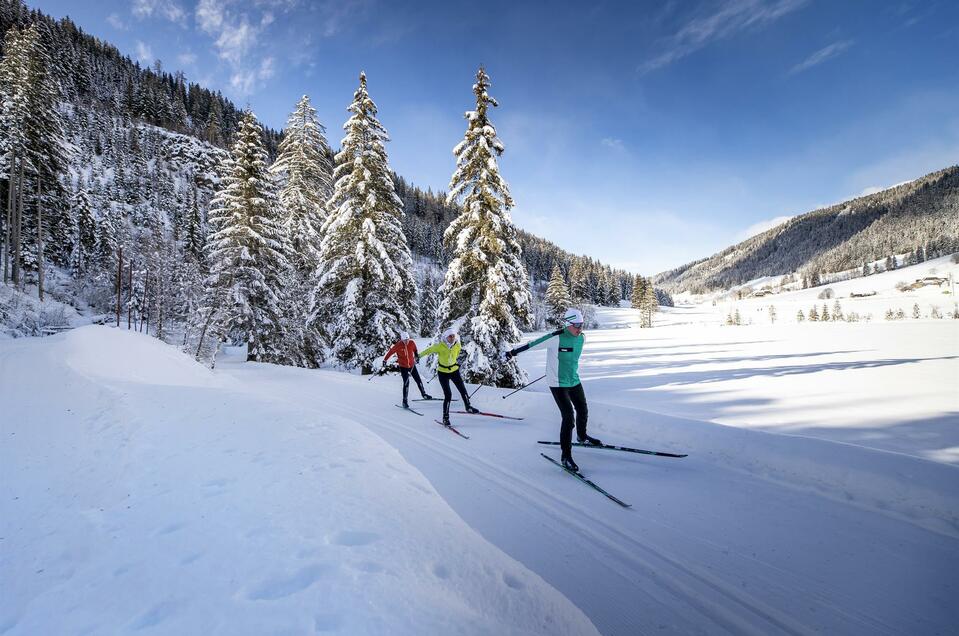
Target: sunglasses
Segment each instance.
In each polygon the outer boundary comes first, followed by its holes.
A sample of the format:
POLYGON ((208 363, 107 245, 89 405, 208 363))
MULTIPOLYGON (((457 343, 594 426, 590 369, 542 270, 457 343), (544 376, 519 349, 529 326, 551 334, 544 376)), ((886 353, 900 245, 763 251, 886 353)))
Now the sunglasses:
POLYGON ((580 323, 582 322, 578 323, 570 323, 570 327, 578 329, 582 329, 584 323, 580 323))

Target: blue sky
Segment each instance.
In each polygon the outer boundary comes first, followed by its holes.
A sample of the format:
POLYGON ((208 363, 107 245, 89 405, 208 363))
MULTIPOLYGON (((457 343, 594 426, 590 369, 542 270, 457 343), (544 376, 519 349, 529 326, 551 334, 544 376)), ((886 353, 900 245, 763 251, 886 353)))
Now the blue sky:
POLYGON ((691 0, 661 2, 489 2, 354 0, 102 0, 96 4, 60 0, 34 0, 28 4, 58 18, 69 14, 85 31, 109 41, 146 65, 159 58, 167 70, 182 69, 190 79, 219 90, 242 106, 249 105, 266 124, 280 129, 300 94, 309 93, 336 147, 360 69, 367 71, 370 92, 393 139, 388 149, 394 169, 419 185, 444 190, 455 164, 450 150, 462 137, 476 67, 485 63, 501 107, 491 114, 507 150, 499 164, 516 200, 515 223, 564 247, 643 274, 652 274, 713 253, 788 216, 908 180, 959 162, 959 3, 953 1, 691 0))

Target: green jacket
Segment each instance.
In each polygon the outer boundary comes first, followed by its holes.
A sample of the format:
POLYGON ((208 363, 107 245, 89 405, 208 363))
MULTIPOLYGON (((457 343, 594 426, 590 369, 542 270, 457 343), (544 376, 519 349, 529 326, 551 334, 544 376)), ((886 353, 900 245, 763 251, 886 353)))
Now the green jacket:
POLYGON ((550 387, 574 387, 581 383, 578 373, 578 362, 583 349, 584 337, 582 333, 577 336, 573 336, 566 327, 556 330, 511 351, 512 356, 530 349, 547 348, 547 361, 546 376, 550 387))

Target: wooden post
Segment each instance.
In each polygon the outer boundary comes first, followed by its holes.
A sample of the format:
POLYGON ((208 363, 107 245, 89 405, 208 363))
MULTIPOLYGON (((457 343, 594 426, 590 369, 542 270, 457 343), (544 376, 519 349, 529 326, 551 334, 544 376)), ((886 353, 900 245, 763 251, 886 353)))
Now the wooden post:
POLYGON ((38 171, 37 176, 37 221, 38 225, 37 229, 38 251, 38 298, 41 303, 44 301, 44 260, 43 227, 42 205, 40 175, 38 171))
POLYGON ((120 324, 121 302, 122 272, 123 253, 121 245, 118 252, 118 265, 116 283, 116 327, 119 328, 120 324))

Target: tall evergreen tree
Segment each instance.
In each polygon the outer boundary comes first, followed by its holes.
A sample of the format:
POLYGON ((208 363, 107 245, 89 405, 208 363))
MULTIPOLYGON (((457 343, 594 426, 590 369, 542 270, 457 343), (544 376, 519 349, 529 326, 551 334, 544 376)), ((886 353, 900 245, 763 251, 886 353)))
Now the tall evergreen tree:
POLYGON ((643 307, 644 298, 646 297, 646 282, 644 278, 638 275, 637 275, 632 289, 631 302, 631 308, 641 310, 643 307))
POLYGON ((390 137, 377 118, 377 107, 368 94, 366 74, 361 72, 359 87, 348 110, 352 115, 344 125, 346 133, 336 160, 334 192, 328 203, 329 215, 321 228, 322 238, 319 254, 319 276, 311 295, 310 326, 321 325, 333 356, 341 366, 359 367, 364 374, 372 373, 375 363, 396 339, 400 330, 411 331, 417 324, 415 309, 416 286, 412 274, 412 260, 402 226, 402 202, 395 193, 385 146, 390 137))
POLYGON ((298 102, 293 113, 289 116, 284 136, 278 147, 279 154, 271 169, 280 181, 279 199, 285 214, 284 224, 293 250, 292 262, 302 277, 314 271, 318 261, 320 238, 320 229, 325 218, 324 206, 332 191, 332 169, 329 146, 324 135, 325 129, 319 122, 308 96, 304 95, 298 102))
POLYGON ((588 275, 586 267, 582 258, 575 258, 569 274, 571 295, 574 303, 582 303, 590 301, 590 292, 588 275))
POLYGON ((267 156, 263 145, 261 128, 252 112, 245 111, 230 156, 225 163, 218 191, 211 203, 209 218, 211 230, 206 247, 211 269, 207 284, 211 291, 210 298, 223 305, 225 328, 248 343, 248 361, 284 362, 290 354, 285 344, 281 317, 282 287, 289 265, 286 255, 289 249, 281 226, 274 182, 267 168, 267 156))
POLYGON ((420 336, 435 336, 437 331, 439 314, 439 306, 440 300, 438 292, 438 285, 431 273, 428 273, 421 288, 420 309, 420 336))
POLYGON ((449 184, 448 204, 462 199, 463 208, 444 233, 444 244, 452 256, 443 286, 443 297, 440 313, 443 326, 457 325, 463 338, 466 361, 464 369, 467 381, 515 388, 525 382, 526 376, 514 359, 499 361, 499 353, 520 339, 520 326, 528 325, 531 313, 531 294, 517 234, 508 210, 514 205, 507 184, 500 174, 496 159, 505 150, 488 115, 488 107, 499 105, 488 93, 490 79, 482 67, 478 70, 473 90, 476 100, 476 110, 465 113, 468 125, 464 140, 453 149, 458 164, 449 184))
POLYGON ((558 265, 554 265, 550 279, 547 287, 545 299, 549 310, 548 322, 553 325, 560 326, 564 324, 562 318, 566 311, 573 304, 569 293, 569 289, 564 278, 561 270, 558 265))

